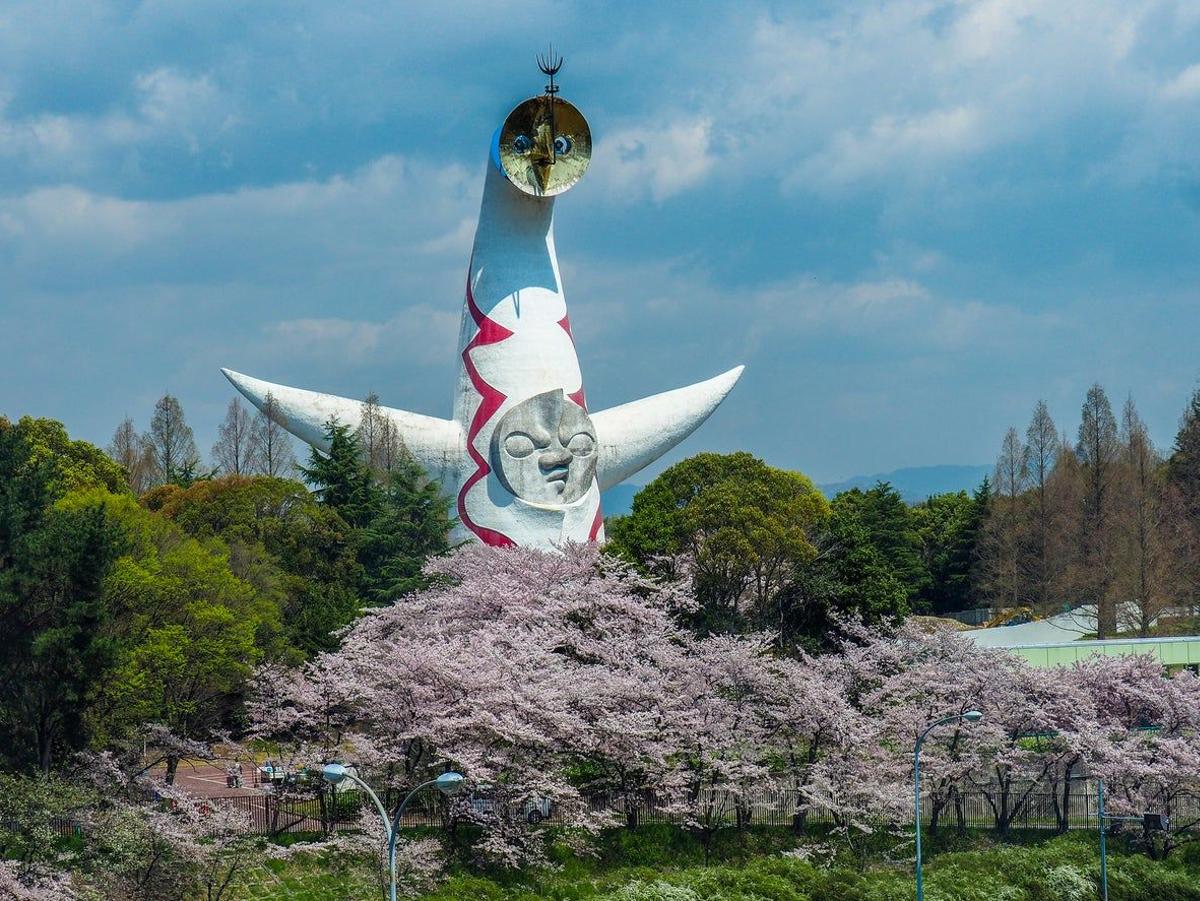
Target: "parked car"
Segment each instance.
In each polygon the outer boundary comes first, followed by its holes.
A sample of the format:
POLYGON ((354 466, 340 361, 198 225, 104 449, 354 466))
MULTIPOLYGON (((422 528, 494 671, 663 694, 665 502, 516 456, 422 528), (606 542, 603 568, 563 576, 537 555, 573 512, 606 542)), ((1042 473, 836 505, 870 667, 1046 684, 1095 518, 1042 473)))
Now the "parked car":
POLYGON ((297 771, 280 764, 268 760, 262 765, 257 768, 258 782, 262 784, 290 787, 308 781, 309 775, 306 771, 302 770, 297 771))
MULTIPOLYGON (((540 797, 527 800, 521 805, 521 816, 525 818, 528 823, 536 825, 550 816, 553 810, 553 802, 549 799, 540 797)), ((500 816, 500 807, 506 802, 498 802, 495 798, 485 794, 473 794, 468 802, 472 812, 481 818, 500 816)))

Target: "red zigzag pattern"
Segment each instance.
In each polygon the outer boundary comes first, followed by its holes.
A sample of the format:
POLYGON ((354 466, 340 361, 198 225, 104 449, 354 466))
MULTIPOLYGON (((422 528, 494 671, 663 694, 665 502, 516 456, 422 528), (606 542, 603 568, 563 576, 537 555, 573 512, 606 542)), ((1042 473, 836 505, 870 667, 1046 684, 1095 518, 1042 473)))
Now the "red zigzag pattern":
POLYGON ((473 522, 466 511, 466 497, 472 487, 490 473, 489 463, 477 450, 474 442, 482 428, 506 400, 506 396, 481 377, 471 358, 471 353, 475 348, 498 343, 512 336, 512 332, 490 319, 480 311, 475 302, 470 280, 474 261, 467 270, 466 301, 469 311, 479 330, 475 337, 463 350, 462 359, 469 378, 482 399, 472 419, 467 435, 467 452, 476 464, 476 470, 464 484, 458 495, 457 505, 460 521, 484 543, 493 546, 514 546, 515 542, 505 534, 473 522))

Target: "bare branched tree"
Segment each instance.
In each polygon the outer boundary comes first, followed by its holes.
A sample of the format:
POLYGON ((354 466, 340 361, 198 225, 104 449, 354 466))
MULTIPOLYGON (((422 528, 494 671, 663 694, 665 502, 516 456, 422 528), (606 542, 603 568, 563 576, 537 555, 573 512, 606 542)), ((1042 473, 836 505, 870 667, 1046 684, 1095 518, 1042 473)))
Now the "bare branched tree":
POLYGON ((1026 522, 1025 508, 1026 504, 1025 492, 1028 482, 1026 450, 1016 429, 1010 427, 1006 432, 993 474, 993 490, 991 514, 986 522, 982 540, 980 573, 985 591, 1000 604, 1013 607, 1026 603, 1028 599, 1024 575, 1023 541, 1026 522))
POLYGON ((1108 398, 1102 386, 1093 383, 1084 402, 1075 450, 1083 469, 1082 521, 1080 557, 1082 598, 1097 607, 1097 634, 1099 638, 1109 637, 1117 631, 1116 605, 1109 589, 1112 582, 1112 558, 1114 489, 1121 452, 1117 426, 1108 398))
POLYGON ((1130 396, 1124 407, 1121 428, 1122 455, 1119 486, 1114 503, 1118 536, 1115 551, 1115 575, 1112 591, 1119 610, 1131 609, 1133 622, 1140 635, 1148 636, 1159 615, 1168 605, 1168 580, 1169 562, 1165 539, 1164 471, 1162 458, 1153 445, 1147 430, 1130 396))
POLYGON ((219 437, 212 449, 212 455, 215 463, 224 473, 232 475, 244 475, 262 471, 259 461, 260 453, 254 438, 254 416, 235 398, 230 400, 225 418, 218 428, 219 437))
POLYGON ((268 391, 258 415, 255 420, 251 438, 251 444, 257 466, 257 472, 268 476, 286 478, 292 476, 297 466, 290 436, 284 426, 286 418, 273 394, 268 391))
POLYGON ((154 466, 152 455, 144 438, 137 432, 132 418, 126 417, 116 429, 107 449, 108 455, 124 469, 127 481, 132 491, 139 495, 152 486, 154 466))
POLYGON ((1059 451, 1059 443, 1056 427, 1043 400, 1038 400, 1032 419, 1026 431, 1025 464, 1031 496, 1029 507, 1027 570, 1031 602, 1041 611, 1046 611, 1052 604, 1057 571, 1051 546, 1053 512, 1050 480, 1059 451))
POLYGON ((181 404, 173 395, 165 394, 156 404, 149 431, 145 439, 150 449, 154 467, 154 478, 157 483, 171 482, 188 478, 196 474, 201 462, 195 443, 192 430, 187 424, 181 404))
POLYGON ((396 425, 380 405, 378 397, 373 391, 367 397, 363 404, 360 424, 357 430, 357 435, 364 463, 368 466, 376 477, 382 480, 398 466, 404 449, 396 425))

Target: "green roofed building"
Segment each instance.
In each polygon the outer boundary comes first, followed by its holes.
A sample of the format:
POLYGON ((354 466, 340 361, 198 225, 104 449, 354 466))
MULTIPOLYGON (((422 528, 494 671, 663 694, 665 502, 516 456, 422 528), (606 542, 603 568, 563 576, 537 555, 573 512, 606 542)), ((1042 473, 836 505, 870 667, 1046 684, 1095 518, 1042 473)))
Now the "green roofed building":
POLYGON ((1055 616, 1013 625, 971 630, 963 632, 982 646, 1006 648, 1037 666, 1069 665, 1093 655, 1150 654, 1160 660, 1165 667, 1200 666, 1200 636, 1159 637, 1087 640, 1083 637, 1095 633, 1095 608, 1082 607, 1055 616))
POLYGON ((1105 640, 1086 640, 1009 646, 1009 650, 1023 657, 1036 666, 1046 667, 1060 665, 1069 665, 1093 655, 1151 654, 1160 660, 1164 666, 1200 666, 1200 636, 1144 638, 1105 640))

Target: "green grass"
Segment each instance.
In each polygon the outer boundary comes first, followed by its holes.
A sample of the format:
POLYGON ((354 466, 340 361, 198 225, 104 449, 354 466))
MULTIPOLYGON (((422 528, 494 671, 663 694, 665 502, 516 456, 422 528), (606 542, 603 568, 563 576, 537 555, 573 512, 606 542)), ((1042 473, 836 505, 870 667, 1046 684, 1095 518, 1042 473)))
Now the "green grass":
MULTIPOLYGON (((843 859, 830 869, 786 854, 798 845, 786 829, 752 829, 718 836, 709 866, 704 863, 704 849, 689 835, 672 828, 644 827, 634 832, 616 831, 603 836, 595 857, 581 858, 556 849, 552 868, 519 872, 476 872, 461 859, 452 866, 450 876, 422 901, 792 901, 906 901, 913 896, 911 864, 874 865, 860 872, 843 859)), ((1049 839, 1022 836, 1023 844, 995 844, 984 833, 961 837, 949 835, 933 843, 934 851, 926 866, 927 901, 1094 901, 1097 897, 1098 854, 1094 835, 1076 834, 1049 839)), ((355 901, 382 897, 375 878, 365 860, 331 861, 305 856, 293 860, 255 865, 233 894, 236 901, 303 901, 321 899, 355 901)), ((1165 863, 1117 850, 1110 858, 1110 901, 1200 901, 1200 845, 1182 849, 1165 863)), ((821 841, 817 835, 802 841, 811 849, 821 841)))
POLYGON ((365 862, 345 861, 332 866, 326 858, 304 856, 284 862, 272 861, 254 865, 242 873, 231 897, 244 901, 328 901, 332 899, 351 901, 378 901, 380 891, 365 862))

